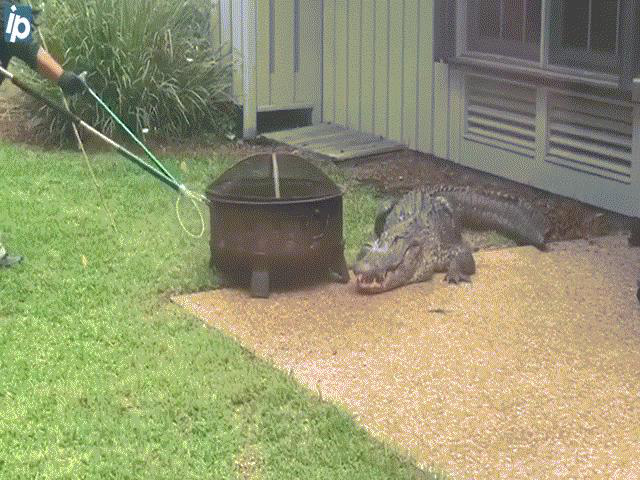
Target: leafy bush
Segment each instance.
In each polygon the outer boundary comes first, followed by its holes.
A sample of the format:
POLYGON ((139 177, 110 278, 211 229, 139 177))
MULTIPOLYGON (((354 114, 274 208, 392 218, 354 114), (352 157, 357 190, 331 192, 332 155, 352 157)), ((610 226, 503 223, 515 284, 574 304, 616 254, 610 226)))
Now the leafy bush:
MULTIPOLYGON (((131 128, 139 132, 148 127, 152 135, 160 137, 183 137, 206 131, 222 134, 234 129, 235 110, 231 107, 228 96, 231 80, 231 69, 228 61, 213 48, 208 33, 210 0, 46 0, 39 24, 50 53, 68 69, 75 72, 88 71, 87 82, 113 111, 131 128)), ((106 112, 98 107, 89 94, 85 93, 71 99, 72 110, 105 133, 112 134, 115 124, 106 112)), ((39 124, 47 127, 49 136, 69 136, 70 124, 64 117, 39 103, 29 102, 31 112, 35 113, 39 124)), ((32 78, 39 90, 54 98, 59 98, 60 94, 56 86, 32 73, 32 78)))

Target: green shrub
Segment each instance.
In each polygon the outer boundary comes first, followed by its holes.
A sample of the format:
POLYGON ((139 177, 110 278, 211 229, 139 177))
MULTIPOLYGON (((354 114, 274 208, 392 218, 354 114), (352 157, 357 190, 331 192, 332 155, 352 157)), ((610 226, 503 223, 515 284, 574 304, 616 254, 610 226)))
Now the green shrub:
MULTIPOLYGON (((231 81, 231 69, 228 61, 213 48, 208 33, 210 0, 46 0, 39 24, 50 53, 68 69, 75 72, 88 71, 87 82, 107 104, 131 128, 139 132, 148 127, 152 136, 173 138, 194 135, 204 131, 223 134, 234 129, 235 111, 230 105, 228 93, 231 81)), ((72 110, 105 133, 112 134, 115 126, 113 121, 104 110, 99 108, 89 94, 85 93, 71 99, 72 110)), ((29 101, 29 110, 37 119, 35 123, 46 128, 49 137, 69 138, 70 124, 64 117, 37 102, 29 101)), ((56 86, 33 74, 32 78, 39 90, 54 98, 59 98, 60 94, 56 86)))

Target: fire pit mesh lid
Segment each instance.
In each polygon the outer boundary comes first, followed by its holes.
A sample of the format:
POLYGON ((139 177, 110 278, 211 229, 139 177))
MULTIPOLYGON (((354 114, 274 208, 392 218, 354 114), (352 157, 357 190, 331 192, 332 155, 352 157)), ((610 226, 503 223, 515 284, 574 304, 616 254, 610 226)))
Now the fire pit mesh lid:
POLYGON ((250 156, 239 162, 221 175, 208 187, 207 192, 208 197, 241 200, 269 201, 278 200, 294 200, 317 199, 342 195, 341 189, 325 174, 317 167, 310 162, 296 155, 281 153, 276 154, 275 163, 271 153, 261 153, 250 156))

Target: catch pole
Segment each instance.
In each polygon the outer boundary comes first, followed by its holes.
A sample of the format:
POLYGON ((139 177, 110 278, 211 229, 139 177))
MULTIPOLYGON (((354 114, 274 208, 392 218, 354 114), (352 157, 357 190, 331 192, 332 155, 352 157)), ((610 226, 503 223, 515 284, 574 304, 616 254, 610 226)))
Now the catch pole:
POLYGON ((74 113, 66 109, 61 105, 51 100, 38 92, 4 68, 0 66, 0 74, 9 80, 24 92, 41 101, 67 118, 111 146, 120 154, 170 187, 180 193, 184 193, 185 187, 147 163, 137 156, 84 121, 74 113))

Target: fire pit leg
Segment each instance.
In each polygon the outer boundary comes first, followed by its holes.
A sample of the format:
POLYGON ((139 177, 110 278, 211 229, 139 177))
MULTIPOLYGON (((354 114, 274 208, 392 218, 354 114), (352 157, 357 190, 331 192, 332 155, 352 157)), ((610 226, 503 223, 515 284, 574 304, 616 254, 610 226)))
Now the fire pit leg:
POLYGON ((331 276, 339 283, 348 283, 350 280, 349 268, 348 267, 344 255, 344 240, 342 243, 342 249, 336 253, 334 257, 336 260, 330 267, 331 276))
POLYGON ((234 283, 230 277, 226 274, 218 271, 219 272, 214 273, 214 280, 217 284, 219 288, 226 288, 232 286, 234 283))
POLYGON ((263 298, 268 298, 269 296, 270 285, 269 274, 268 270, 254 270, 251 274, 251 283, 250 288, 252 297, 263 298))

